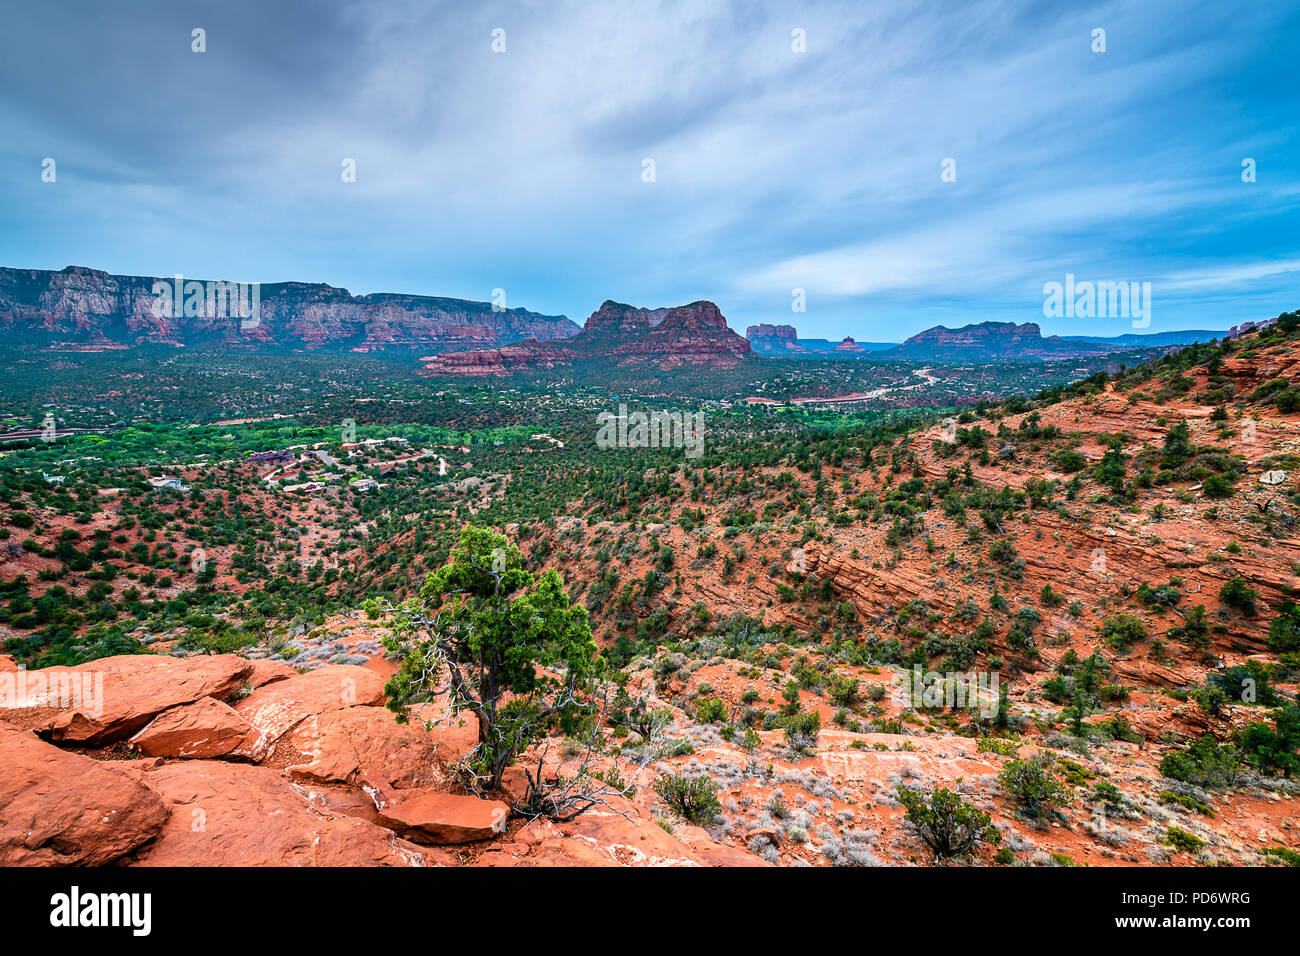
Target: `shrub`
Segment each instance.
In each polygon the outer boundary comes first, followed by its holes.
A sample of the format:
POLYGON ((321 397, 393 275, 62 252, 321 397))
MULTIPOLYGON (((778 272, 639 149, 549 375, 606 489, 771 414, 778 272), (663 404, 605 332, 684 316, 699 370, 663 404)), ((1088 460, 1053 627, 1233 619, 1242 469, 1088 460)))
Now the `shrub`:
POLYGON ((1256 602, 1257 596, 1255 591, 1247 586, 1244 580, 1239 577, 1233 577, 1226 582, 1220 590, 1219 597, 1225 606, 1235 608, 1248 617, 1256 616, 1257 610, 1256 602))
POLYGON ((1280 604, 1278 616, 1269 624, 1268 645, 1271 650, 1279 654, 1300 650, 1300 607, 1288 600, 1280 604))
POLYGON ((1231 481, 1227 476, 1215 474, 1205 478, 1202 485, 1204 493, 1211 499, 1220 500, 1229 498, 1233 495, 1235 490, 1231 481))
POLYGON ((896 793, 905 810, 905 819, 934 853, 937 860, 966 854, 981 842, 996 843, 1000 841, 1000 833, 992 825, 990 816, 969 805, 956 793, 943 787, 927 794, 901 786, 896 793))
POLYGON ((797 751, 803 752, 815 749, 820 729, 820 716, 816 711, 805 714, 798 714, 789 716, 784 719, 784 729, 787 742, 791 747, 797 751))
POLYGON ((1292 703, 1277 711, 1273 730, 1261 722, 1251 723, 1237 735, 1237 743, 1245 761, 1262 773, 1278 772, 1283 776, 1288 777, 1300 770, 1300 757, 1296 754, 1300 745, 1300 705, 1292 703))
POLYGON ((1170 826, 1167 831, 1165 842, 1177 850, 1194 853, 1206 845, 1204 840, 1176 826, 1170 826))
POLYGON ((1100 634, 1105 642, 1120 651, 1125 651, 1134 643, 1147 640, 1149 635, 1145 626, 1141 620, 1131 615, 1119 614, 1104 620, 1100 634))
POLYGON ((718 796, 719 788, 709 777, 675 774, 657 779, 654 785, 655 792, 680 816, 694 823, 706 823, 717 819, 721 813, 721 806, 718 796))
POLYGON ((1235 747, 1230 744, 1220 744, 1209 734, 1203 736, 1183 750, 1173 751, 1163 757, 1159 766, 1160 773, 1168 778, 1194 784, 1203 787, 1229 787, 1235 783, 1241 769, 1239 756, 1235 747))
POLYGON ((1065 786, 1053 773, 1054 759, 1048 755, 1037 755, 1025 760, 1011 760, 999 775, 999 784, 1011 796, 1032 816, 1037 816, 1065 802, 1068 798, 1065 786))

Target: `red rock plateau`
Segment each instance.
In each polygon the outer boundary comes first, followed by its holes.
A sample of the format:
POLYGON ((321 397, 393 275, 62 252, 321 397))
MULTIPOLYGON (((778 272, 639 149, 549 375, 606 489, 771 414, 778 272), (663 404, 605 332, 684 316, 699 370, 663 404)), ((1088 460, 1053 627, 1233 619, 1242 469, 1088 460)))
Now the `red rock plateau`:
POLYGON ((789 325, 758 324, 747 328, 746 337, 756 352, 763 355, 774 355, 791 354, 804 355, 810 351, 798 343, 796 327, 789 325))

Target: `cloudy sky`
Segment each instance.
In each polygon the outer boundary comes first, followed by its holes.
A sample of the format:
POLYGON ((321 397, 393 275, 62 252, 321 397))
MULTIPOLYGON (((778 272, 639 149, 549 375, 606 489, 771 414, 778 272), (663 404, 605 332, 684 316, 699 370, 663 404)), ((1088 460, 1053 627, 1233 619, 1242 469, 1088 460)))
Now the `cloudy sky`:
POLYGON ((360 293, 395 290, 484 300, 504 288, 508 304, 582 319, 607 298, 654 307, 712 298, 740 331, 754 322, 795 323, 803 336, 895 341, 929 326, 987 320, 1039 321, 1049 333, 1080 334, 1133 332, 1130 318, 1043 318, 1044 283, 1076 279, 1152 283, 1151 330, 1218 328, 1300 307, 1300 88, 1295 78, 1300 5, 1138 2, 1070 5, 991 2, 754 3, 742 2, 498 3, 116 0, 112 3, 39 3, 6 10, 0 49, 0 265, 56 269, 75 263, 121 273, 252 281, 319 280, 360 293), (792 311, 793 289, 804 289, 806 312, 792 311), (193 52, 195 28, 205 30, 206 52, 193 52), (1254 159, 1255 182, 1243 182, 1244 159, 1254 159), (55 182, 42 181, 45 159, 54 159, 55 182), (344 160, 355 161, 356 182, 344 182, 344 160))

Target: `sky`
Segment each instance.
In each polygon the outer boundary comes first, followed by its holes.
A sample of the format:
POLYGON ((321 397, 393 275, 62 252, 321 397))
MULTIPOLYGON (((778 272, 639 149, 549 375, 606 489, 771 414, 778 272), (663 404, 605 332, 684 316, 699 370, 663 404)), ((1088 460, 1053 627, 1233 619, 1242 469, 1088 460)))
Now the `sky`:
POLYGON ((21 4, 6 0, 0 46, 0 265, 54 270, 76 263, 116 273, 257 282, 322 281, 358 294, 386 291, 487 300, 503 289, 506 305, 583 320, 607 298, 651 308, 712 299, 738 331, 758 322, 795 324, 801 337, 894 341, 937 324, 1036 320, 1047 334, 1112 334, 1226 327, 1300 307, 1300 85, 1295 78, 1300 4, 907 2, 490 2, 255 0, 21 4), (1147 316, 1044 315, 1046 283, 1151 283, 1147 316))

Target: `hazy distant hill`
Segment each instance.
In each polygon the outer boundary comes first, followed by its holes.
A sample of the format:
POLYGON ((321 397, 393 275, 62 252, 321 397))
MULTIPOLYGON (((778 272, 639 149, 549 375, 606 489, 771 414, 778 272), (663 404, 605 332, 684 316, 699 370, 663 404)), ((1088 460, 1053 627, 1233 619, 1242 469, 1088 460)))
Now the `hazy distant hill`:
POLYGON ((1039 361, 1101 355, 1136 348, 1168 348, 1222 337, 1226 333, 1203 330, 1172 331, 1149 334, 1125 334, 1112 337, 1090 336, 1042 336, 1039 324, 988 321, 952 329, 940 326, 918 333, 899 345, 881 353, 879 357, 950 363, 1039 361))

